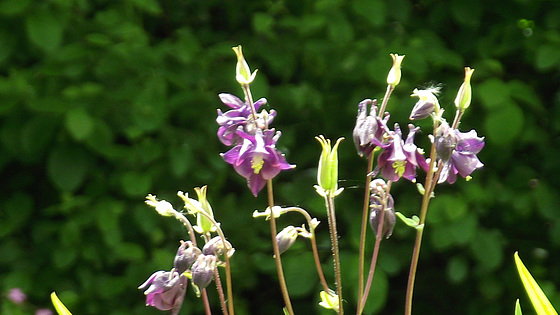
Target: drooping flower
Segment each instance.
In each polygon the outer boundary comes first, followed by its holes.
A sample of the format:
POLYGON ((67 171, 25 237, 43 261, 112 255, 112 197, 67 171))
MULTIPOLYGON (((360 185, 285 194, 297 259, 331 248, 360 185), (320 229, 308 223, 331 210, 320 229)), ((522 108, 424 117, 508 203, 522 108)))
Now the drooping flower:
POLYGON ((443 161, 442 170, 438 182, 439 183, 447 182, 453 184, 456 180, 457 174, 461 175, 463 178, 467 178, 474 170, 482 167, 483 165, 477 156, 484 146, 484 137, 478 137, 476 131, 472 130, 466 133, 460 132, 459 130, 450 128, 445 121, 437 130, 435 139, 437 156, 443 161))
POLYGON ((216 267, 216 257, 213 255, 205 255, 203 254, 198 257, 196 261, 192 267, 192 280, 195 285, 200 289, 204 289, 210 284, 213 279, 214 275, 214 271, 216 267))
POLYGON ((158 271, 153 274, 141 285, 137 288, 142 289, 147 288, 144 293, 146 296, 146 306, 152 306, 160 310, 172 310, 172 314, 177 314, 183 302, 184 296, 186 292, 188 278, 184 275, 180 275, 175 269, 169 272, 165 271, 158 271))
POLYGON ((381 172, 381 175, 387 180, 396 181, 402 177, 403 177, 414 182, 416 175, 416 168, 419 167, 427 171, 428 165, 421 151, 414 143, 414 137, 416 133, 420 128, 409 124, 409 132, 406 141, 402 141, 402 133, 398 124, 395 124, 395 131, 390 132, 391 139, 388 146, 385 149, 378 157, 378 165, 374 173, 381 172))
MULTIPOLYGON (((240 126, 243 131, 250 134, 255 134, 257 126, 268 126, 272 121, 276 115, 276 111, 272 110, 269 112, 263 111, 259 114, 257 114, 257 124, 255 125, 250 106, 234 95, 226 93, 221 93, 219 96, 222 102, 226 105, 232 108, 224 113, 219 109, 217 110, 218 114, 216 121, 218 123, 219 127, 217 134, 220 141, 229 147, 244 140, 236 133, 240 126)), ((261 98, 254 103, 255 110, 257 111, 261 106, 266 104, 267 100, 265 98, 261 98)))
POLYGON ((385 148, 387 146, 387 142, 385 136, 389 130, 386 125, 389 118, 388 114, 385 115, 384 120, 377 116, 377 100, 365 99, 358 104, 358 114, 356 120, 356 124, 353 131, 353 139, 359 156, 369 156, 375 147, 385 148), (369 104, 371 107, 368 116, 367 108, 369 104))
POLYGON ((194 246, 190 240, 185 242, 181 241, 182 242, 180 246, 174 259, 174 267, 180 275, 187 270, 191 268, 191 267, 198 257, 202 252, 198 247, 194 246))
POLYGON ((203 248, 202 253, 206 255, 213 255, 219 258, 226 253, 229 258, 234 254, 235 250, 232 246, 230 242, 225 239, 225 243, 220 236, 215 236, 206 243, 203 248))
POLYGON ((396 223, 396 216, 394 206, 394 200, 391 194, 387 194, 387 184, 383 180, 378 178, 372 181, 371 185, 370 206, 371 210, 369 219, 370 225, 376 236, 379 227, 382 211, 384 211, 383 217, 382 232, 381 237, 388 238, 392 235, 394 227, 396 223))
POLYGON ((243 138, 243 142, 237 145, 227 152, 221 155, 227 163, 232 164, 237 173, 246 178, 250 189, 255 197, 258 193, 265 185, 267 180, 274 178, 282 170, 290 169, 296 166, 288 164, 283 153, 276 149, 275 145, 281 134, 280 130, 277 132, 273 129, 267 129, 265 130, 257 129, 254 136, 238 129, 237 134, 243 138))
POLYGON ((426 118, 433 113, 440 114, 440 107, 437 96, 441 87, 433 87, 423 90, 419 90, 415 88, 411 97, 418 97, 419 99, 413 108, 410 115, 409 120, 418 120, 426 118))
POLYGON ((276 235, 276 242, 277 242, 280 254, 281 254, 291 247, 295 242, 298 236, 298 232, 296 228, 291 225, 286 227, 280 232, 276 235))

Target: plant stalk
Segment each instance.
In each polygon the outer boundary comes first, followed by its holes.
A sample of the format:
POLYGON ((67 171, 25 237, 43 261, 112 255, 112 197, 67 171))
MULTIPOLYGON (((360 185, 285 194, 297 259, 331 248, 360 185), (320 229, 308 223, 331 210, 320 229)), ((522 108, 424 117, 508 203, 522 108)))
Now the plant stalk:
POLYGON ((340 260, 337 231, 334 201, 334 197, 328 193, 325 197, 325 199, 328 215, 328 221, 329 225, 333 256, 334 267, 335 277, 335 282, 339 305, 339 314, 343 315, 343 306, 341 276, 340 264, 340 260))

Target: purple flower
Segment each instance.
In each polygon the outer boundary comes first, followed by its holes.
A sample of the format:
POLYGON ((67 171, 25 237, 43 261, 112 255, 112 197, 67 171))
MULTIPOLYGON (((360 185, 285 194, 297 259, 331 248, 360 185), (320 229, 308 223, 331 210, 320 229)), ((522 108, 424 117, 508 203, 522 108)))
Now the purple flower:
MULTIPOLYGON (((226 145, 230 146, 243 141, 243 139, 236 133, 240 126, 243 131, 250 134, 254 134, 257 128, 256 127, 252 116, 251 109, 247 104, 237 97, 231 94, 221 93, 219 96, 222 102, 227 105, 232 109, 224 113, 219 109, 217 110, 218 114, 216 121, 220 127, 219 128, 217 134, 220 141, 226 145)), ((272 121, 277 113, 273 110, 269 113, 264 111, 257 115, 257 125, 268 126, 272 121)), ((255 110, 258 110, 262 105, 267 103, 266 98, 261 98, 254 103, 255 110)))
POLYGON ((250 189, 255 197, 258 193, 265 185, 267 180, 274 178, 282 170, 290 169, 296 166, 288 164, 283 154, 274 147, 281 134, 273 129, 269 129, 265 130, 257 129, 254 135, 249 134, 240 130, 236 131, 238 135, 243 138, 243 142, 237 145, 227 152, 221 155, 227 163, 232 164, 237 173, 246 178, 250 189))
POLYGON ((158 271, 151 275, 146 282, 139 286, 139 290, 148 287, 144 293, 146 296, 146 306, 152 306, 160 310, 172 310, 171 314, 178 314, 182 304, 186 290, 188 278, 184 275, 180 275, 177 271, 173 270, 170 272, 162 271, 158 271))
POLYGON ((484 165, 480 161, 477 156, 484 146, 484 137, 478 137, 476 131, 472 130, 466 133, 463 133, 456 129, 451 129, 447 123, 443 123, 438 129, 436 133, 436 152, 443 163, 441 172, 438 183, 442 183, 446 181, 452 185, 455 181, 458 173, 464 178, 470 175, 474 170, 482 167, 484 165))
POLYGON ((174 268, 181 274, 190 268, 202 252, 197 246, 196 248, 190 240, 185 242, 181 241, 182 242, 180 246, 174 259, 174 268))
POLYGON ((358 104, 358 113, 355 127, 353 131, 353 138, 359 157, 364 155, 369 156, 375 147, 380 147, 384 148, 387 146, 387 142, 384 136, 389 130, 386 125, 389 118, 389 114, 386 114, 384 120, 377 116, 377 100, 365 99, 358 104), (367 113, 367 106, 371 104, 369 115, 367 113))
POLYGON ((212 281, 214 276, 214 272, 216 268, 216 257, 213 255, 205 255, 203 254, 198 257, 196 261, 192 267, 192 281, 199 289, 203 289, 207 287, 212 281))
POLYGON ((406 141, 402 141, 402 133, 398 124, 395 124, 395 131, 390 133, 390 137, 391 139, 388 146, 378 157, 378 165, 374 173, 381 171, 381 175, 387 180, 396 181, 402 177, 412 181, 416 178, 416 168, 420 166, 427 172, 428 164, 420 151, 414 143, 414 137, 416 133, 420 128, 409 124, 409 132, 406 141))
POLYGON ((35 313, 35 315, 53 315, 53 312, 49 309, 37 309, 35 313))
POLYGON ((16 304, 22 304, 27 298, 26 294, 19 288, 12 288, 11 290, 10 288, 8 295, 8 299, 15 303, 16 304))

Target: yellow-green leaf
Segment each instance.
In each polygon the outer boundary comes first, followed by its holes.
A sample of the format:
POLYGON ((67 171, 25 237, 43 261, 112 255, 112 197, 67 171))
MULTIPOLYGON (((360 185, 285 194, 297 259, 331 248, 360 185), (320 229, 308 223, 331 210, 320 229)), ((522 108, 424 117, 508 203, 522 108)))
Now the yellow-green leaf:
POLYGON ((514 257, 518 272, 520 276, 524 286, 535 309, 538 315, 558 315, 558 314, 542 290, 532 276, 519 257, 518 252, 515 252, 514 257))

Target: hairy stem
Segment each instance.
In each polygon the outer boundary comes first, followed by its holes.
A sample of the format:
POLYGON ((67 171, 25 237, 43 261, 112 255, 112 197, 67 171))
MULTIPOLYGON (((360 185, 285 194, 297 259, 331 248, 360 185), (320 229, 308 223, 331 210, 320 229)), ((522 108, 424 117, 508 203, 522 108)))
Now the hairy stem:
POLYGON ((334 267, 335 277, 335 282, 339 305, 339 314, 342 315, 343 313, 343 305, 341 277, 340 264, 340 260, 337 231, 334 201, 334 197, 328 193, 325 197, 326 204, 328 215, 328 220, 332 247, 334 267))
MULTIPOLYGON (((405 306, 405 315, 412 315, 412 301, 416 274, 424 227, 417 230, 412 256, 407 287, 405 306)), ((436 153, 435 138, 432 144, 430 155, 430 161, 425 183, 425 189, 422 202, 419 221, 419 225, 425 224, 425 221, 431 196, 434 188, 433 182, 437 179, 434 173, 434 169, 436 157, 436 153)), ((438 125, 437 121, 434 121, 433 135, 435 136, 438 125)), ((439 175, 439 169, 438 171, 438 177, 439 175)))
POLYGON ((286 309, 289 315, 293 315, 294 314, 289 295, 286 283, 279 251, 277 240, 276 241, 277 230, 275 217, 272 211, 274 205, 273 190, 272 180, 267 180, 267 191, 269 208, 271 209, 270 223, 271 237, 274 255, 280 286, 286 309))
POLYGON ((364 201, 363 205, 362 222, 360 238, 359 259, 359 266, 358 273, 359 271, 358 284, 359 291, 358 294, 358 311, 357 315, 361 313, 360 306, 363 295, 364 268, 364 262, 366 242, 367 225, 369 214, 369 207, 370 191, 371 177, 369 174, 373 171, 374 153, 372 152, 369 156, 368 160, 368 164, 365 187, 364 201))

